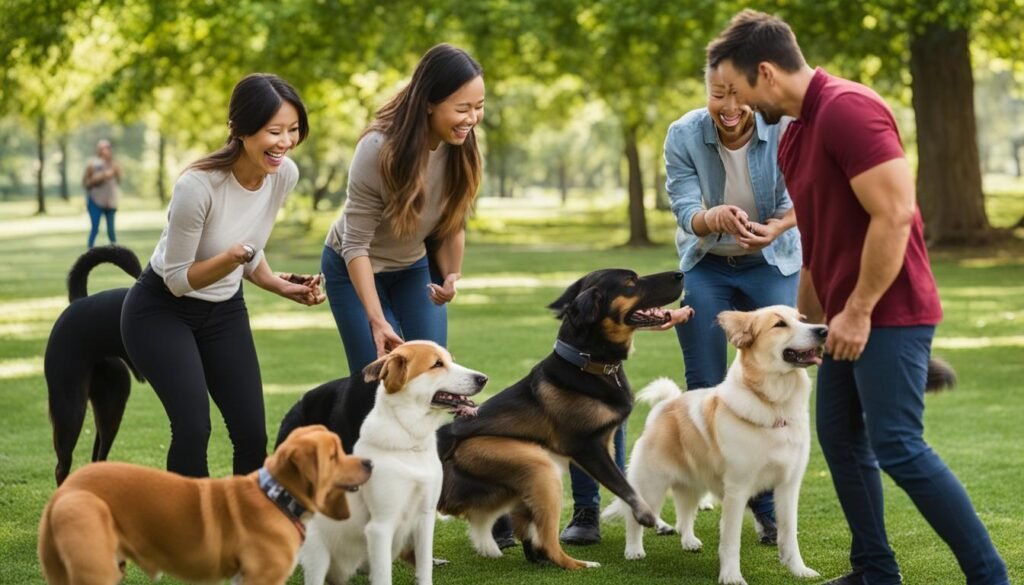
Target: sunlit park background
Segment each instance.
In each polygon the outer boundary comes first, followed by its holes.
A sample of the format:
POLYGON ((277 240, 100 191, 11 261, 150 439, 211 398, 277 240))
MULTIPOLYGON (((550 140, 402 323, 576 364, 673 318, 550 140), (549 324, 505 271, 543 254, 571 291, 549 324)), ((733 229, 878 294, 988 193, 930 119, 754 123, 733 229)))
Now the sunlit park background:
MULTIPOLYGON (((731 0, 392 0, 281 0, 266 3, 243 0, 0 0, 0 473, 0 584, 42 583, 34 548, 40 511, 55 487, 42 357, 51 325, 67 304, 64 277, 73 260, 85 250, 88 222, 80 177, 98 139, 109 138, 126 173, 117 218, 119 240, 146 261, 159 237, 172 184, 187 163, 225 141, 229 90, 242 75, 256 71, 276 72, 299 88, 310 110, 311 137, 293 153, 302 177, 280 218, 267 253, 276 270, 316 272, 324 234, 345 200, 347 169, 357 138, 377 108, 405 82, 417 58, 434 43, 451 42, 469 50, 485 67, 488 112, 480 129, 487 173, 470 229, 459 298, 450 308, 450 347, 459 361, 491 375, 488 395, 515 381, 551 349, 557 325, 544 307, 573 279, 591 269, 616 265, 647 272, 675 269, 674 219, 667 209, 661 146, 669 123, 703 102, 702 49, 738 9, 750 6, 777 13, 791 23, 810 63, 871 85, 893 105, 916 177, 945 315, 934 349, 957 368, 961 381, 956 391, 927 397, 926 437, 964 482, 1016 582, 1024 581, 1024 259, 1024 151, 1024 4, 1023 0, 738 2, 731 0)), ((602 545, 568 551, 604 566, 578 575, 526 564, 518 547, 496 561, 473 555, 461 520, 439 523, 434 552, 453 562, 434 573, 438 583, 716 583, 718 511, 701 513, 697 532, 706 545, 702 554, 681 553, 676 539, 649 537, 646 561, 625 562, 621 526, 605 525, 602 545)), ((266 391, 269 435, 302 391, 348 373, 328 307, 302 308, 245 285, 266 391)), ((800 536, 806 562, 827 577, 846 572, 849 535, 816 443, 802 492, 800 536)), ((886 481, 889 535, 909 585, 962 584, 955 561, 901 491, 886 481)), ((169 433, 165 414, 148 385, 136 383, 111 459, 163 467, 169 433)), ((663 374, 683 381, 682 359, 673 333, 640 333, 627 369, 636 388, 663 374)), ((795 582, 776 560, 776 550, 756 544, 749 518, 744 530, 743 570, 750 583, 776 584, 795 582)), ((209 460, 215 476, 230 473, 228 440, 216 416, 209 460)), ((89 290, 129 285, 129 278, 109 266, 94 271, 89 290)), ((76 466, 86 463, 93 438, 89 420, 76 452, 76 466)), ((639 408, 629 423, 630 441, 640 434, 645 410, 639 408)), ((126 582, 145 583, 148 579, 132 567, 126 582)), ((400 568, 395 582, 412 583, 412 572, 400 568)))

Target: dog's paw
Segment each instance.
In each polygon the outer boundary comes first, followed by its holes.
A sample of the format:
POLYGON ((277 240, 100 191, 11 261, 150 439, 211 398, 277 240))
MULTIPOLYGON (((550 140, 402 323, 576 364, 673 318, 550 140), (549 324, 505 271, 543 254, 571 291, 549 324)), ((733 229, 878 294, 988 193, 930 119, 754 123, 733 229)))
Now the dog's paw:
POLYGON ((656 535, 661 536, 673 535, 677 533, 675 528, 659 518, 656 525, 656 535))
POLYGON ((795 577, 804 579, 815 578, 820 577, 820 574, 816 571, 804 565, 802 565, 795 567, 788 567, 790 571, 795 577))
POLYGON ((634 510, 634 517, 637 522, 648 528, 655 527, 658 519, 645 505, 643 508, 634 510))
POLYGON ((625 559, 630 560, 638 560, 646 558, 646 553, 642 545, 636 546, 631 546, 627 545, 625 549, 624 554, 625 559))
POLYGON ((684 551, 697 552, 701 551, 703 546, 702 541, 698 538, 694 536, 690 536, 688 537, 683 537, 681 540, 681 546, 684 551))
POLYGON ((599 562, 585 561, 578 561, 583 564, 583 568, 600 568, 600 565, 601 566, 599 562))
POLYGON ((701 499, 698 504, 698 510, 710 510, 714 509, 715 504, 715 500, 714 496, 710 493, 706 493, 701 499))
POLYGON ((488 558, 499 558, 503 556, 503 554, 500 549, 496 544, 492 543, 491 542, 492 546, 476 546, 475 548, 478 554, 483 557, 488 558))
POLYGON ((721 572, 719 576, 719 583, 722 585, 747 585, 746 581, 738 571, 734 572, 721 572))

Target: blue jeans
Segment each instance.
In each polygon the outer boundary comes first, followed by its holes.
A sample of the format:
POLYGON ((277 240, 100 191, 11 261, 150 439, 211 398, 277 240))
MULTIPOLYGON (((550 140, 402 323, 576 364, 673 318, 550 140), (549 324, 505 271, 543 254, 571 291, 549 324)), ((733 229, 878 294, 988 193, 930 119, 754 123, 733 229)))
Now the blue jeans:
MULTIPOLYGON (((798 273, 787 276, 781 274, 778 268, 768 263, 761 254, 733 257, 718 256, 708 253, 690 270, 684 273, 684 304, 694 309, 694 316, 688 322, 675 326, 684 359, 687 389, 713 388, 725 380, 727 369, 727 341, 724 332, 717 322, 718 313, 729 310, 749 311, 772 305, 795 306, 799 277, 798 273)), ((750 505, 755 514, 774 516, 773 494, 769 491, 752 498, 750 505)))
POLYGON ((951 548, 969 585, 1008 585, 1007 567, 996 551, 963 486, 923 438, 924 390, 934 326, 904 327, 873 328, 861 358, 854 362, 833 360, 827 355, 818 373, 816 419, 818 437, 852 536, 850 560, 853 567, 864 570, 864 583, 872 585, 887 585, 900 582, 897 562, 887 540, 884 519, 883 492, 879 469, 884 470, 909 497, 934 530, 951 548))
POLYGON ((88 248, 94 247, 98 233, 101 216, 106 217, 107 233, 110 244, 116 244, 116 238, 114 224, 114 217, 117 209, 105 209, 98 206, 91 197, 86 196, 87 204, 87 208, 91 223, 91 227, 88 242, 88 248))
MULTIPOLYGON (((429 299, 427 286, 432 280, 427 258, 426 256, 402 270, 376 273, 374 277, 377 292, 385 317, 397 334, 405 340, 431 340, 443 346, 447 345, 447 305, 436 305, 429 299)), ((377 357, 367 315, 350 278, 343 258, 329 246, 325 246, 321 261, 321 269, 325 279, 325 286, 331 310, 339 330, 351 375, 356 375, 377 357)))
MULTIPOLYGON (((574 505, 574 508, 599 507, 600 503, 599 485, 590 475, 574 464, 570 464, 570 474, 574 505)), ((626 447, 625 443, 626 423, 624 422, 615 432, 613 440, 615 450, 614 459, 619 468, 625 470, 626 447)))

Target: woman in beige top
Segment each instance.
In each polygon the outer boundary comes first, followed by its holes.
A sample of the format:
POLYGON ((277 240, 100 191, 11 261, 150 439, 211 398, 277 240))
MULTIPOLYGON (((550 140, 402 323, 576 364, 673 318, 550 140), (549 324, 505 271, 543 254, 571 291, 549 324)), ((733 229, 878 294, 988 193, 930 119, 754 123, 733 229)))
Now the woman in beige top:
POLYGON ((122 173, 121 166, 114 160, 111 143, 107 140, 99 140, 96 146, 96 156, 87 163, 83 179, 83 184, 86 189, 87 197, 87 209, 90 217, 91 227, 88 242, 88 247, 93 248, 97 236, 101 217, 106 218, 108 240, 112 244, 116 244, 116 238, 114 224, 114 218, 117 208, 119 196, 119 185, 121 181, 122 173))
POLYGON ((321 262, 330 306, 340 332, 351 376, 359 373, 368 364, 405 340, 424 339, 447 345, 447 304, 455 297, 463 259, 465 220, 475 198, 482 174, 482 164, 474 130, 483 118, 485 92, 481 66, 465 52, 444 43, 429 50, 420 60, 408 85, 379 110, 359 142, 350 169, 345 209, 329 231, 321 262), (428 241, 432 252, 428 262, 428 241))

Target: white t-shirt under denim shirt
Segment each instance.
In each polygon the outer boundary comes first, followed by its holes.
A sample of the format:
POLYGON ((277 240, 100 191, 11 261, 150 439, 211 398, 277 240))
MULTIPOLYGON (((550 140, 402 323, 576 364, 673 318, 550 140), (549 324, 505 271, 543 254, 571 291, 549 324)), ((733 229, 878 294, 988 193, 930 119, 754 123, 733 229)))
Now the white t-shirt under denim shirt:
MULTIPOLYGON (((746 212, 754 222, 760 217, 756 204, 747 155, 750 142, 749 141, 734 151, 720 144, 719 151, 725 172, 724 195, 725 204, 736 206, 746 212)), ((746 255, 752 251, 739 245, 732 234, 724 233, 708 253, 724 256, 746 255)))
POLYGON ((263 251, 283 202, 296 184, 299 176, 297 167, 291 159, 286 157, 277 172, 266 176, 261 186, 255 190, 249 190, 242 186, 231 171, 186 171, 176 182, 168 211, 168 222, 150 260, 153 271, 160 275, 172 294, 215 302, 227 300, 237 292, 243 277, 252 273, 264 257, 263 251), (250 244, 258 252, 250 262, 237 268, 223 278, 199 290, 194 290, 189 283, 186 272, 193 263, 211 258, 227 250, 236 243, 250 244))

